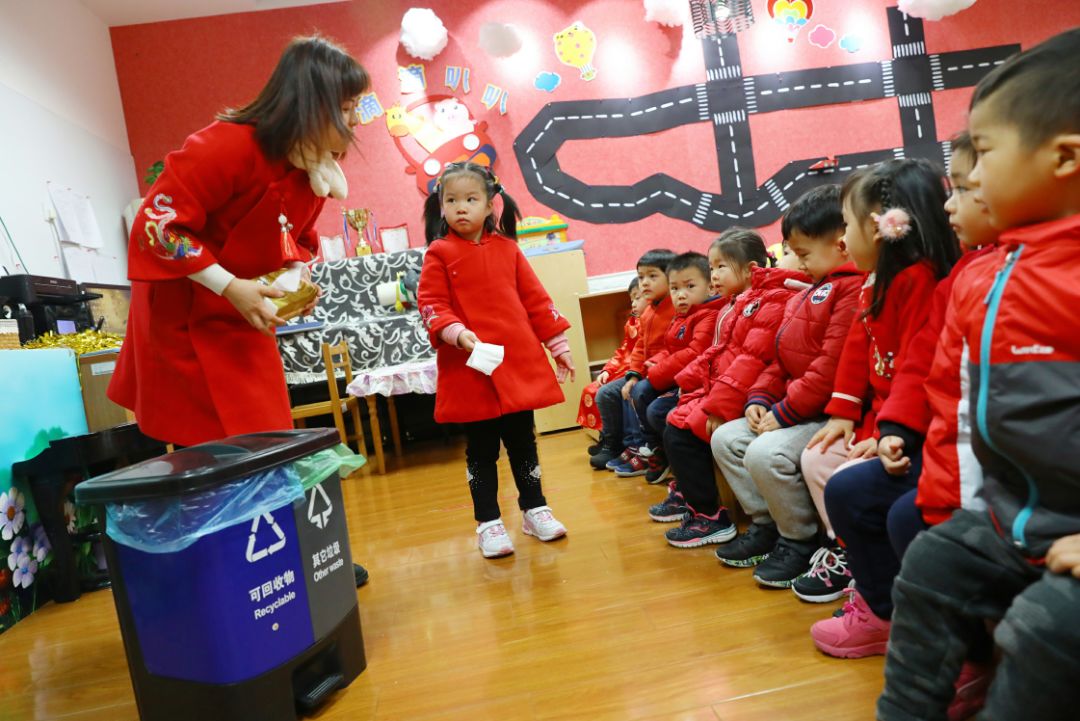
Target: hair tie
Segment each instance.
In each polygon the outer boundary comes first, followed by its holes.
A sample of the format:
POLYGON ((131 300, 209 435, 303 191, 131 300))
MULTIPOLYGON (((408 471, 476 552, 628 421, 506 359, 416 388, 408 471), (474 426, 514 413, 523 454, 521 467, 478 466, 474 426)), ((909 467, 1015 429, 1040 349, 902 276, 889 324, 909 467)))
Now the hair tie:
POLYGON ((876 225, 880 236, 890 242, 897 241, 907 236, 912 228, 911 218, 907 211, 901 208, 889 208, 883 214, 871 213, 871 217, 876 225))

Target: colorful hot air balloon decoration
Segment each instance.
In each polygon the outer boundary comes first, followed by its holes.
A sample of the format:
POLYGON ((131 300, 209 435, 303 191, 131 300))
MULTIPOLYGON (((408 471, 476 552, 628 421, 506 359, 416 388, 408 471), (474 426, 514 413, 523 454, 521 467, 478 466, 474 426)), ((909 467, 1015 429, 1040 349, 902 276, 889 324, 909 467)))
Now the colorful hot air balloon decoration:
POLYGON ((807 24, 814 11, 812 0, 768 0, 767 9, 769 15, 776 23, 785 28, 788 35, 787 42, 793 43, 802 27, 807 24))
POLYGON ((592 64, 596 43, 595 33, 579 21, 557 33, 553 36, 555 52, 559 60, 566 65, 577 68, 580 72, 582 80, 590 81, 596 77, 596 71, 592 64))

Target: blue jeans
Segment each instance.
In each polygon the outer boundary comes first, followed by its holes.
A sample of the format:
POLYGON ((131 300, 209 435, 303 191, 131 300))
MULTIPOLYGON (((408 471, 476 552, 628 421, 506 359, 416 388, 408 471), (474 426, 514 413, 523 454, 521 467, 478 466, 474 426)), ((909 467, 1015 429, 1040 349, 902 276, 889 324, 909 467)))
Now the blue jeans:
MULTIPOLYGON (((631 398, 635 412, 640 423, 643 443, 651 449, 656 449, 660 446, 667 413, 675 406, 672 402, 663 414, 658 425, 653 424, 656 418, 650 415, 650 406, 660 398, 660 394, 647 379, 642 379, 633 386, 631 393, 631 398)), ((662 411, 662 407, 658 409, 657 416, 662 411)))
POLYGON ((619 378, 601 386, 596 395, 596 404, 601 417, 601 422, 604 429, 623 429, 623 436, 621 440, 616 433, 604 432, 603 439, 606 450, 615 455, 620 454, 625 447, 637 447, 643 444, 640 425, 631 403, 623 399, 621 393, 626 383, 626 378, 619 378))

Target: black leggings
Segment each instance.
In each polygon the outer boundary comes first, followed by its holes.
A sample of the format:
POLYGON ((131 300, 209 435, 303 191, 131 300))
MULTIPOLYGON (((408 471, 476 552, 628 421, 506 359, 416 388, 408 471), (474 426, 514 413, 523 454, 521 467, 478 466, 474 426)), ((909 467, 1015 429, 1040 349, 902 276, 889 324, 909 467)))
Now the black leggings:
POLYGON ((477 522, 481 523, 501 518, 498 502, 498 477, 497 462, 500 452, 500 442, 505 445, 519 495, 518 504, 522 511, 546 505, 541 486, 541 475, 534 432, 533 411, 523 411, 487 420, 464 424, 467 441, 466 456, 468 481, 474 505, 474 515, 477 522))

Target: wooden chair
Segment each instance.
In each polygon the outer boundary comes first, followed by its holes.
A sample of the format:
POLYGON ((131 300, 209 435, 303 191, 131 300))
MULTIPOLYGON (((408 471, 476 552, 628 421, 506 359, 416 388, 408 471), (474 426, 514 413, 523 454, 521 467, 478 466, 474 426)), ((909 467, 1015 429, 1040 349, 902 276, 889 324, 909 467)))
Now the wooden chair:
POLYGON ((727 508, 729 517, 733 523, 740 528, 747 528, 751 520, 743 510, 730 486, 719 467, 713 463, 714 477, 718 487, 721 504, 727 508))
MULTIPOLYGON (((323 342, 322 348, 324 363, 326 370, 329 395, 330 400, 296 406, 291 409, 292 417, 297 426, 303 428, 307 418, 325 415, 332 415, 342 443, 348 445, 349 441, 355 439, 360 453, 367 457, 367 451, 360 414, 360 399, 352 396, 343 397, 339 394, 336 370, 343 369, 347 386, 352 380, 352 371, 347 343, 344 340, 334 346, 323 342), (352 436, 347 435, 344 417, 345 412, 351 413, 354 431, 352 436)), ((377 469, 380 474, 385 474, 385 462, 381 440, 381 433, 377 414, 374 410, 373 404, 369 402, 369 416, 376 453, 377 469)))

